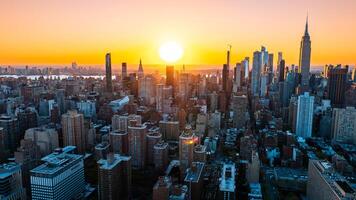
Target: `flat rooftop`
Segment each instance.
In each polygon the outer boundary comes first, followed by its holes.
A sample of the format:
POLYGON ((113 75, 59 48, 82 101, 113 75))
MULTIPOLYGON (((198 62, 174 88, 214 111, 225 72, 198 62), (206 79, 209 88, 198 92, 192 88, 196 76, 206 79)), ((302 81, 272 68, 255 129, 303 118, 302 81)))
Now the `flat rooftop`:
POLYGON ((98 168, 103 169, 110 170, 112 169, 120 163, 120 162, 124 161, 128 161, 132 158, 129 156, 123 156, 118 154, 114 154, 111 159, 110 157, 109 159, 109 155, 107 159, 100 159, 97 163, 101 166, 98 168))
POLYGON ((83 159, 83 156, 81 155, 69 153, 70 152, 72 152, 75 148, 75 146, 73 150, 73 147, 69 146, 62 149, 58 149, 54 152, 42 158, 41 160, 45 162, 45 163, 31 170, 31 173, 35 173, 47 175, 54 175, 69 166, 70 166, 79 160, 83 159))
POLYGON ((219 187, 220 191, 229 192, 235 192, 235 175, 236 171, 235 164, 231 163, 224 163, 223 167, 222 174, 219 187))

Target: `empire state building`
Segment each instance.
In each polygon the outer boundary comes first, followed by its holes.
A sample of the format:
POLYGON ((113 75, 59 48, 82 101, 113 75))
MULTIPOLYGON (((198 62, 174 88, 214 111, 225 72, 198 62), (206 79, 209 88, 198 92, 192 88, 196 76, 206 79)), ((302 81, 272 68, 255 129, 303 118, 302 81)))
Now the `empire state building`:
POLYGON ((308 17, 307 19, 305 28, 305 32, 301 42, 300 49, 299 68, 299 72, 301 75, 301 87, 302 91, 307 91, 309 87, 309 77, 310 67, 311 49, 311 45, 310 36, 308 32, 308 17))

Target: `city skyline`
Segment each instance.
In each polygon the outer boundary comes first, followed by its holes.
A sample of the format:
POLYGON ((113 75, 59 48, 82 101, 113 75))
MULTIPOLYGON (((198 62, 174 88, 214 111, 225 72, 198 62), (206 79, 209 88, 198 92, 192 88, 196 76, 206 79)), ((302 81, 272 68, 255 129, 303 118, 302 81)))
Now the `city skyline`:
POLYGON ((355 46, 356 42, 352 35, 355 15, 351 12, 356 8, 356 4, 350 0, 346 0, 341 3, 332 1, 312 1, 286 2, 275 0, 266 2, 250 1, 199 1, 193 2, 183 1, 172 3, 157 0, 149 3, 136 1, 124 2, 84 3, 78 0, 74 3, 67 1, 42 2, 37 0, 29 2, 21 2, 21 6, 17 6, 16 1, 8 2, 2 2, 0 16, 4 18, 11 16, 11 20, 7 20, 0 30, 4 36, 0 38, 4 50, 0 55, 0 65, 68 65, 75 60, 81 65, 104 65, 103 55, 108 52, 112 53, 112 60, 113 66, 119 66, 121 62, 138 63, 141 57, 144 63, 165 65, 158 52, 160 46, 167 41, 176 41, 181 44, 184 49, 183 58, 172 64, 203 65, 215 65, 219 68, 225 59, 226 44, 232 44, 231 63, 235 63, 247 56, 251 58, 254 51, 259 49, 261 45, 267 46, 268 51, 276 54, 282 51, 287 65, 294 64, 298 65, 300 40, 303 34, 306 15, 309 13, 309 31, 313 45, 311 60, 311 66, 322 66, 326 64, 347 64, 354 65, 356 52, 355 46), (291 6, 294 10, 291 15, 291 6), (211 23, 205 23, 207 19, 211 23))

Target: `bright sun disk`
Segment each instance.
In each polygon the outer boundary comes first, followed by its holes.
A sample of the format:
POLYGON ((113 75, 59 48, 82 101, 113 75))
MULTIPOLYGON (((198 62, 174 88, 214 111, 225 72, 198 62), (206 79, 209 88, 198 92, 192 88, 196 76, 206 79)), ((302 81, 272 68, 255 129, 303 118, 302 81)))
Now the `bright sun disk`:
POLYGON ((159 50, 159 54, 161 58, 162 59, 167 62, 175 62, 179 60, 182 57, 183 53, 183 49, 180 44, 179 44, 176 42, 165 42, 167 43, 162 44, 159 50))

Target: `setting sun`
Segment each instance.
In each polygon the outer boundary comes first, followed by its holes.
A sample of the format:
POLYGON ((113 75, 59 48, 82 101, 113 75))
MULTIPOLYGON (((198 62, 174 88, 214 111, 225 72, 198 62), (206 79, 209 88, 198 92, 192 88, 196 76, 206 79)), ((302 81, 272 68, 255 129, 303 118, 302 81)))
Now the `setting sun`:
POLYGON ((182 56, 183 54, 183 49, 180 44, 179 44, 176 42, 167 42, 163 44, 162 44, 159 50, 159 54, 161 58, 162 59, 167 62, 171 62, 170 63, 178 61, 182 56))

